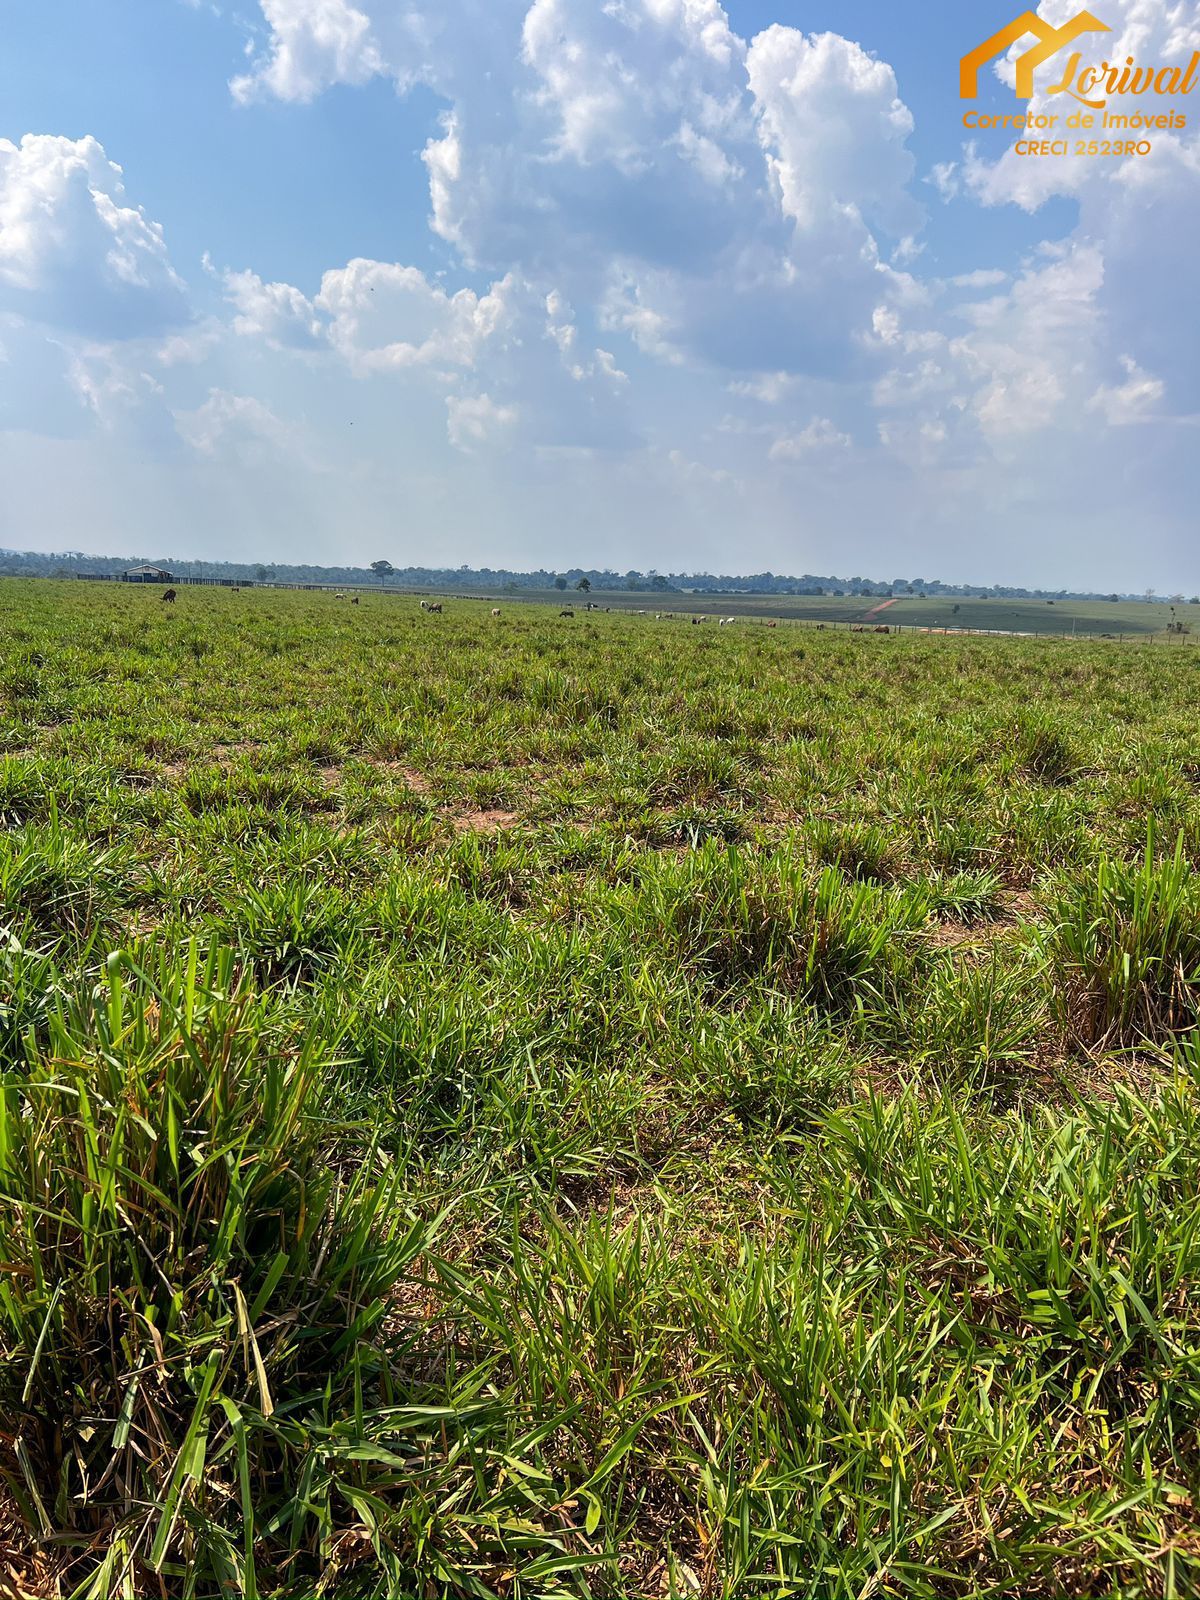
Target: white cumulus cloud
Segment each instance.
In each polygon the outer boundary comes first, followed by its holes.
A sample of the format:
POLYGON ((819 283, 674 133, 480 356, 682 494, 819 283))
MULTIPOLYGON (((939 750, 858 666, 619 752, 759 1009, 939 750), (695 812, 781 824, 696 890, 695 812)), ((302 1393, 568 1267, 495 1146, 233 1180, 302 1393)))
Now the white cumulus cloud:
POLYGON ((769 449, 769 458, 774 461, 797 461, 806 459, 816 453, 824 453, 848 450, 852 443, 851 438, 836 427, 830 419, 822 417, 814 417, 801 431, 776 439, 769 449))
POLYGON ((213 457, 219 452, 229 452, 243 459, 256 459, 265 451, 275 453, 287 448, 293 437, 293 428, 257 398, 213 388, 202 405, 191 411, 175 412, 175 422, 180 435, 200 456, 213 457))
POLYGON ((263 15, 271 31, 270 47, 251 73, 237 76, 230 85, 235 98, 244 103, 264 93, 286 100, 306 102, 334 83, 360 84, 385 71, 385 60, 372 34, 370 18, 347 0, 261 0, 263 15))
POLYGON ((356 258, 343 268, 325 272, 315 306, 328 321, 327 336, 334 347, 359 374, 408 368, 461 369, 473 367, 483 346, 502 335, 509 314, 510 276, 498 281, 483 295, 466 288, 450 294, 415 267, 356 258))
POLYGON ((97 139, 28 134, 17 144, 0 138, 0 303, 25 316, 94 338, 138 337, 162 332, 189 320, 184 286, 171 265, 162 230, 126 197, 121 168, 111 161, 97 139))
POLYGON ((1164 397, 1165 387, 1163 381, 1142 370, 1130 356, 1123 356, 1120 361, 1126 375, 1124 383, 1112 385, 1100 385, 1088 402, 1089 409, 1100 412, 1111 426, 1122 426, 1146 420, 1157 408, 1164 397))
POLYGON ((447 401, 448 423, 448 438, 457 449, 469 452, 508 433, 517 421, 518 412, 514 406, 497 403, 486 392, 474 395, 452 396, 447 401))
POLYGON ((312 303, 297 287, 284 283, 265 283, 251 271, 224 273, 225 296, 237 311, 232 324, 235 333, 246 337, 263 339, 274 348, 313 349, 323 341, 323 328, 312 303))

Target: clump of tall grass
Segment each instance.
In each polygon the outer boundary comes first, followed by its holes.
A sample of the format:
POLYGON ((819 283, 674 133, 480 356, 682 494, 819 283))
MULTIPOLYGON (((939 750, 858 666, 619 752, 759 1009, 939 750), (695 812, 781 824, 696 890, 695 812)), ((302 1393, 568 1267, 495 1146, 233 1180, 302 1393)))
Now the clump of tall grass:
POLYGON ((1017 724, 1014 737, 1014 752, 1017 764, 1023 773, 1031 779, 1051 785, 1067 783, 1076 775, 1078 763, 1071 745, 1061 730, 1045 718, 1025 717, 1017 724))
POLYGON ((1045 1000, 1042 971, 1035 963, 1020 958, 1020 952, 992 951, 988 959, 958 960, 943 958, 899 1014, 895 1051, 904 1065, 929 1066, 952 1082, 1010 1095, 1019 1091, 1045 1025, 1045 1000))
POLYGON ((836 866, 848 877, 879 882, 889 881, 897 876, 899 868, 894 841, 882 828, 869 824, 841 825, 819 818, 806 828, 806 836, 815 859, 823 865, 836 866))
POLYGON ((31 1526, 97 1558, 90 1595, 257 1593, 256 1565, 318 1563, 382 1469, 363 1412, 389 1392, 389 1372, 375 1340, 389 1310, 389 1295, 421 1245, 421 1228, 406 1223, 392 1185, 359 1174, 342 1182, 325 1160, 321 1121, 324 1063, 314 1036, 287 1041, 241 981, 229 951, 200 959, 194 947, 148 974, 115 955, 95 992, 65 1003, 49 1020, 47 1041, 0 1088, 0 1393, 0 1471, 31 1526))
MULTIPOLYGON (((0 929, 0 1063, 10 1063, 21 1058, 31 1028, 43 1036, 46 1022, 63 997, 75 986, 58 964, 59 945, 53 941, 41 949, 25 943, 9 929, 0 929)), ((86 969, 92 945, 85 943, 75 954, 80 965, 86 969)))
POLYGON ((838 1013, 879 994, 903 964, 902 940, 922 927, 930 913, 928 895, 919 886, 893 893, 868 883, 850 881, 830 866, 814 878, 786 853, 760 861, 735 848, 719 849, 710 843, 678 863, 663 864, 639 885, 640 938, 650 932, 669 955, 675 955, 721 992, 737 991, 745 982, 760 979, 822 1009, 838 1013))
POLYGON ((306 981, 338 961, 351 967, 360 953, 363 936, 359 916, 345 894, 319 878, 298 873, 245 887, 232 905, 232 919, 239 949, 252 960, 264 981, 306 981))
POLYGON ((987 869, 941 875, 926 881, 935 914, 969 923, 985 921, 996 916, 1000 908, 1001 883, 997 874, 987 869))
POLYGON ((127 896, 128 852, 119 847, 96 846, 64 828, 53 807, 48 821, 38 828, 24 827, 0 839, 0 927, 26 935, 70 935, 84 937, 110 923, 115 910, 127 896))
POLYGON ((1200 876, 1189 866, 1180 837, 1171 856, 1157 856, 1152 832, 1142 859, 1134 864, 1104 855, 1086 880, 1063 887, 1052 909, 1045 943, 1055 982, 1055 996, 1060 1019, 1070 1042, 1086 1048, 1164 1044, 1200 1021, 1200 876))

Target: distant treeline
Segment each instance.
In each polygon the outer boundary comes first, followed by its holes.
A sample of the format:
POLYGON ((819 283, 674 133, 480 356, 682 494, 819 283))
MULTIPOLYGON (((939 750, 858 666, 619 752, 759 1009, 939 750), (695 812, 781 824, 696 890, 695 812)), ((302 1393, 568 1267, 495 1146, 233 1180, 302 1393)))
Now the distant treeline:
POLYGON ((381 558, 374 568, 276 563, 239 563, 193 560, 172 556, 98 556, 77 552, 49 553, 0 550, 0 576, 67 577, 120 574, 143 563, 163 568, 179 579, 217 579, 234 583, 343 584, 383 583, 406 588, 473 590, 490 593, 583 588, 601 592, 862 596, 883 597, 907 595, 1023 599, 1183 601, 1184 595, 1031 589, 1016 586, 957 584, 921 577, 880 579, 815 575, 668 573, 571 568, 558 571, 473 568, 394 567, 381 558))

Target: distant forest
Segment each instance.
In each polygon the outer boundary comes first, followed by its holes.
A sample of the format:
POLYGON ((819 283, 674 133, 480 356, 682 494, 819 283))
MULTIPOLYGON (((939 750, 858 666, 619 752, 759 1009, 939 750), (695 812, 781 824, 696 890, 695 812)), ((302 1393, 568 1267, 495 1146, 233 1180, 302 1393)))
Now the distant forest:
POLYGON ((99 556, 76 552, 49 553, 0 550, 0 576, 53 577, 61 578, 117 575, 144 563, 168 570, 176 579, 217 579, 233 583, 330 584, 359 585, 370 582, 411 589, 478 591, 482 594, 517 593, 524 590, 580 589, 604 592, 795 595, 855 595, 885 597, 911 594, 1008 599, 1132 600, 1182 602, 1183 594, 1125 593, 1072 590, 1044 590, 1002 585, 957 584, 926 577, 871 578, 814 575, 667 573, 578 568, 522 571, 482 568, 395 567, 383 557, 371 567, 217 562, 166 556, 99 556))

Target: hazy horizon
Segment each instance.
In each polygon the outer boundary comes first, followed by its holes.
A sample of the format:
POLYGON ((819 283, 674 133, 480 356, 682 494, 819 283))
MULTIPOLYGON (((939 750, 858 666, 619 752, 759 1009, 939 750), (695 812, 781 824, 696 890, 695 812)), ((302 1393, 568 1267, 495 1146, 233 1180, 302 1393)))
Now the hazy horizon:
MULTIPOLYGON (((391 563, 396 570, 458 572, 475 575, 487 570, 524 576, 539 572, 555 576, 597 572, 624 578, 631 570, 646 578, 728 577, 736 582, 767 574, 783 580, 810 578, 845 585, 859 580, 878 586, 917 583, 917 578, 899 578, 871 572, 858 573, 811 570, 715 568, 691 567, 661 571, 655 567, 628 569, 590 567, 573 561, 554 568, 501 562, 476 565, 452 561, 391 563)), ((38 555, 65 560, 80 558, 89 561, 128 561, 133 564, 221 563, 227 558, 179 551, 155 550, 127 551, 90 551, 76 548, 39 550, 0 546, 0 555, 38 555)), ((938 585, 949 588, 1026 589, 1043 586, 1026 585, 1000 577, 976 578, 933 572, 920 578, 920 585, 938 585)), ((356 562, 262 560, 255 554, 227 559, 233 566, 306 567, 370 572, 370 561, 356 562)), ((1112 589, 1080 581, 1043 590, 1047 593, 1065 592, 1106 596, 1112 589)), ((1176 584, 1160 590, 1151 585, 1149 597, 1163 602, 1178 597, 1191 598, 1186 588, 1176 584)), ((1122 598, 1137 600, 1147 597, 1147 589, 1121 591, 1122 598)), ((382 554, 371 559, 392 559, 382 554)))

